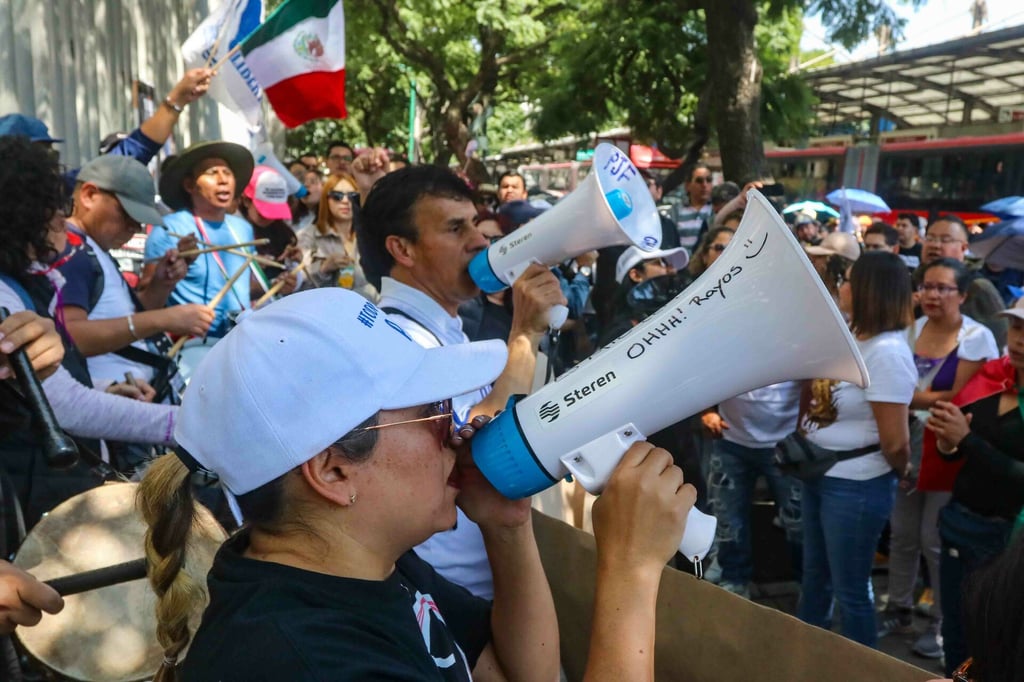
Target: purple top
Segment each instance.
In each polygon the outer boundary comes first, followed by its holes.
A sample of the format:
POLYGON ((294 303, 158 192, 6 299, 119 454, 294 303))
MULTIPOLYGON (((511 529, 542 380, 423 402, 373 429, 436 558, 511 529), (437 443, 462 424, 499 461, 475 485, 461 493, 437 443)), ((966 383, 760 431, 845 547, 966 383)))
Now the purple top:
POLYGON ((944 358, 927 358, 914 353, 914 359, 919 378, 923 378, 938 364, 945 361, 945 363, 934 377, 928 390, 939 391, 950 390, 954 384, 959 359, 957 355, 959 346, 957 346, 944 358))

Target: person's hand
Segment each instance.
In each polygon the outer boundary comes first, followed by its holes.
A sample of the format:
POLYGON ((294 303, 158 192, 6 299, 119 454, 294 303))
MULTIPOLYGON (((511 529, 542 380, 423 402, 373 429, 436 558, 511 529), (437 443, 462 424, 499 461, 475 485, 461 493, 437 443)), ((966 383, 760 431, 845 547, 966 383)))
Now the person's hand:
POLYGON ((274 281, 274 284, 283 281, 284 283, 278 293, 283 296, 293 293, 296 289, 298 279, 296 273, 290 272, 280 274, 274 281))
POLYGON ((302 249, 297 244, 293 244, 286 247, 282 252, 278 259, 283 262, 294 262, 296 263, 301 262, 304 256, 302 249))
POLYGON ((20 311, 11 315, 0 324, 0 379, 6 379, 14 376, 13 371, 8 364, 6 355, 23 348, 40 382, 52 375, 59 367, 64 356, 64 348, 62 340, 51 319, 42 317, 31 311, 20 311))
POLYGON ((205 95, 208 90, 211 80, 215 72, 208 68, 196 68, 187 71, 172 89, 168 96, 171 102, 181 107, 188 105, 205 95))
POLYGON ((29 574, 5 561, 0 561, 0 635, 10 634, 18 626, 34 626, 42 619, 42 611, 54 615, 64 608, 64 600, 54 589, 39 581, 29 574))
POLYGON ((183 304, 169 306, 161 310, 161 326, 165 332, 181 336, 205 336, 213 322, 215 317, 215 312, 211 307, 201 304, 183 304))
POLYGON ((456 479, 460 489, 456 502, 468 517, 483 529, 495 530, 517 528, 531 521, 530 499, 510 500, 499 493, 478 469, 472 457, 470 442, 474 434, 489 421, 489 417, 482 415, 476 417, 456 431, 451 441, 451 445, 456 451, 456 479))
POLYGON ((684 532, 687 516, 696 501, 696 488, 684 481, 682 470, 674 464, 670 453, 645 442, 636 442, 629 448, 612 474, 604 492, 593 505, 593 524, 600 560, 624 566, 660 570, 677 551, 684 532))
POLYGON ((722 438, 724 430, 731 428, 721 417, 716 411, 710 411, 703 414, 701 418, 702 423, 705 428, 710 433, 713 438, 722 438))
POLYGON ((512 287, 513 299, 513 312, 512 329, 524 331, 538 337, 547 332, 549 324, 548 312, 553 305, 568 305, 556 276, 545 266, 533 262, 515 282, 512 287))
POLYGON ((764 186, 764 181, 756 180, 746 183, 735 200, 737 203, 734 210, 740 210, 745 208, 747 204, 747 193, 751 190, 756 189, 761 190, 764 186))
POLYGON ((970 432, 971 414, 965 415, 957 406, 945 401, 938 401, 931 407, 931 415, 924 426, 935 433, 940 451, 951 452, 970 432))
POLYGON ((142 380, 134 379, 131 383, 127 382, 113 383, 106 387, 105 392, 116 395, 143 402, 151 402, 155 396, 155 391, 150 384, 142 380))
POLYGON ((157 261, 156 269, 153 281, 172 287, 185 278, 189 268, 190 263, 194 258, 188 259, 181 257, 179 249, 171 248, 157 261))
POLYGON ((342 268, 352 264, 352 259, 348 257, 346 253, 334 253, 326 256, 323 260, 320 269, 324 272, 336 272, 342 268))
POLYGON ((362 198, 366 197, 376 181, 388 173, 390 166, 389 156, 385 149, 375 147, 360 152, 353 161, 351 165, 352 174, 356 180, 357 188, 362 198))

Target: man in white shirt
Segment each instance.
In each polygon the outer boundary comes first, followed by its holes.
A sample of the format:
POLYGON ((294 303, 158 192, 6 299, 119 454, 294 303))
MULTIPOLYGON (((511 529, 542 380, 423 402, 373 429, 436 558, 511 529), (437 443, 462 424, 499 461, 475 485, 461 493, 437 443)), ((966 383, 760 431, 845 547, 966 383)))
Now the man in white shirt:
MULTIPOLYGON (((460 304, 479 295, 479 289, 468 274, 469 261, 490 243, 476 228, 478 215, 469 186, 447 169, 424 165, 406 167, 379 179, 365 199, 357 241, 366 278, 381 291, 379 306, 417 342, 427 348, 468 342, 457 311, 460 304)), ((504 408, 510 396, 529 393, 533 381, 538 345, 548 326, 547 313, 551 306, 567 304, 556 278, 547 268, 534 263, 513 285, 513 319, 508 341, 509 358, 504 370, 490 389, 477 391, 453 399, 456 429, 478 415, 492 416, 504 408)), ((456 530, 438 534, 415 550, 445 577, 488 599, 494 590, 479 528, 460 512, 456 530)), ((370 170, 369 155, 357 158, 352 167, 362 186, 370 170)))

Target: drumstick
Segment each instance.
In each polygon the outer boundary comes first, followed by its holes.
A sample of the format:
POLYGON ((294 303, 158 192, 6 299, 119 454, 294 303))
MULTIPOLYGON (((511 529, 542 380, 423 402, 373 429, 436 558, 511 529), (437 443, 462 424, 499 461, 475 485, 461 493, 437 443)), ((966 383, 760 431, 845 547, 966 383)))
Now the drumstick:
MULTIPOLYGON (((253 310, 257 310, 279 292, 286 282, 286 278, 282 277, 259 299, 253 305, 253 310)), ((302 262, 288 272, 288 274, 294 274, 301 270, 305 270, 308 258, 304 258, 302 262)))
MULTIPOLYGON (((250 254, 246 252, 238 251, 233 247, 225 250, 226 252, 235 255, 246 257, 253 256, 254 261, 263 265, 284 269, 288 266, 287 265, 264 256, 250 254)), ((169 235, 179 239, 194 235, 186 235, 168 231, 169 235)), ((209 242, 197 239, 197 244, 206 247, 216 246, 209 242)))
MULTIPOLYGON (((252 258, 247 257, 245 264, 234 273, 228 280, 222 288, 211 300, 207 305, 214 310, 229 292, 238 278, 248 270, 252 258)), ((184 335, 179 338, 168 352, 168 357, 173 359, 181 350, 190 336, 184 335)))
MULTIPOLYGON (((14 370, 25 403, 31 414, 31 422, 48 466, 54 468, 70 467, 77 462, 79 453, 75 444, 62 430, 38 378, 33 369, 24 349, 22 348, 7 354, 8 361, 14 370)), ((8 309, 0 306, 0 321, 4 320, 10 315, 8 309)))
POLYGON ((102 588, 121 583, 142 579, 147 576, 147 565, 145 557, 135 560, 52 579, 44 582, 55 590, 62 596, 67 596, 102 588))
POLYGON ((287 264, 263 256, 250 254, 249 253, 232 249, 229 249, 225 252, 235 255, 246 257, 251 257, 256 262, 262 265, 281 269, 283 270, 287 268, 287 264))
MULTIPOLYGON (((217 245, 201 249, 191 249, 178 253, 179 257, 187 258, 213 252, 224 251, 250 246, 258 246, 268 244, 271 240, 264 238, 248 242, 226 245, 217 245)), ((162 255, 158 257, 147 258, 144 262, 151 262, 162 259, 162 255)))

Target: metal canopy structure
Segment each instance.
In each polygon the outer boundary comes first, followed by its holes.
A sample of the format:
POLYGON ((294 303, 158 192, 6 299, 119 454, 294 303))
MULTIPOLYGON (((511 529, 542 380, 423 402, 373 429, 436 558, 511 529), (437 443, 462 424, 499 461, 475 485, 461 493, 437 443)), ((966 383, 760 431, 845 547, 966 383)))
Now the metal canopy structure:
POLYGON ((1005 107, 1024 107, 1024 24, 943 43, 885 55, 867 60, 808 71, 803 76, 820 99, 816 112, 819 121, 835 124, 882 118, 888 119, 900 128, 998 123, 1000 110, 1005 107))

